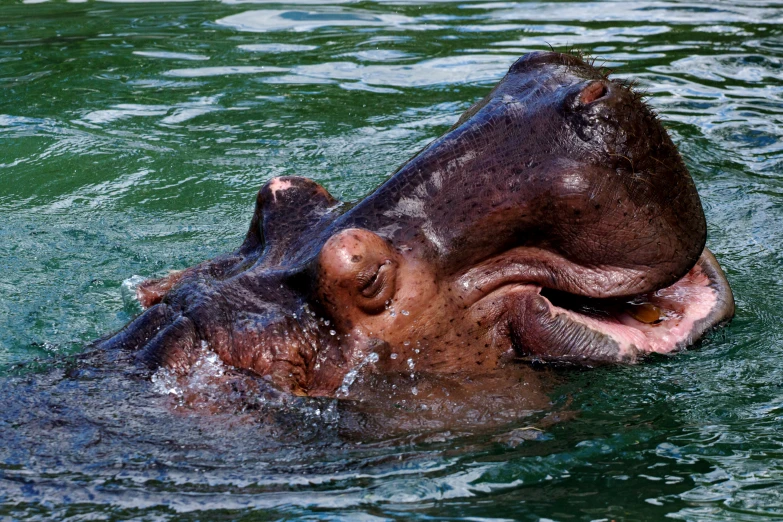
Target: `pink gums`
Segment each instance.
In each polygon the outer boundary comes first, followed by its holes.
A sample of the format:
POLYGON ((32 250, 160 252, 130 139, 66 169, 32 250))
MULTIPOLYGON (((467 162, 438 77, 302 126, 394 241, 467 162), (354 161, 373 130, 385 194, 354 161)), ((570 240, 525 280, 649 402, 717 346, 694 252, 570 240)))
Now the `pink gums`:
POLYGON ((669 353, 692 343, 695 339, 691 338, 697 322, 707 317, 718 303, 718 295, 710 285, 710 280, 698 263, 690 272, 675 284, 655 292, 638 297, 633 302, 637 304, 645 303, 658 307, 662 312, 661 320, 653 324, 647 324, 636 319, 630 314, 624 311, 617 314, 598 317, 579 313, 553 305, 547 300, 553 317, 564 314, 572 321, 609 336, 618 344, 623 354, 633 358, 636 354, 655 353, 669 353))

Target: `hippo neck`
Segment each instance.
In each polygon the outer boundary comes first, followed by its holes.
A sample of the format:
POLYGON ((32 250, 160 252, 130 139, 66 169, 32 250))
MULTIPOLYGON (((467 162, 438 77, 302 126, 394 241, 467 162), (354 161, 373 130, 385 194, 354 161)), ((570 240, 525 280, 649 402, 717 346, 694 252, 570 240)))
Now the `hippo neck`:
POLYGON ((516 212, 527 207, 527 201, 538 190, 528 181, 536 177, 535 166, 547 161, 542 156, 541 139, 550 140, 548 136, 526 136, 526 151, 513 151, 512 145, 519 146, 520 136, 525 130, 520 123, 527 119, 519 113, 531 110, 517 100, 504 99, 500 97, 485 101, 483 106, 470 120, 436 141, 405 165, 371 195, 337 219, 331 227, 332 231, 352 227, 366 228, 392 241, 396 246, 421 250, 431 258, 440 259, 445 266, 473 262, 471 251, 474 246, 477 250, 484 241, 479 235, 493 229, 493 246, 501 249, 510 246, 504 243, 515 241, 519 230, 500 230, 501 223, 514 223, 515 228, 524 227, 527 220, 523 214, 509 220, 508 211, 516 212), (504 212, 505 220, 495 220, 492 216, 504 212), (524 155, 525 164, 516 163, 524 155), (498 221, 498 228, 493 228, 493 221, 498 221), (497 233, 503 236, 499 242, 497 233), (508 118, 510 112, 517 113, 508 118))
POLYGON ((467 110, 447 134, 432 143, 404 165, 370 195, 351 208, 334 214, 313 229, 309 237, 318 239, 304 242, 296 257, 301 261, 314 258, 328 238, 342 230, 354 227, 368 229, 389 240, 398 248, 411 248, 446 269, 469 265, 477 260, 517 245, 531 236, 531 202, 548 190, 553 169, 567 169, 570 160, 561 154, 555 158, 551 151, 561 132, 550 123, 554 120, 551 97, 559 85, 580 83, 562 67, 536 75, 509 73, 489 95, 467 110))

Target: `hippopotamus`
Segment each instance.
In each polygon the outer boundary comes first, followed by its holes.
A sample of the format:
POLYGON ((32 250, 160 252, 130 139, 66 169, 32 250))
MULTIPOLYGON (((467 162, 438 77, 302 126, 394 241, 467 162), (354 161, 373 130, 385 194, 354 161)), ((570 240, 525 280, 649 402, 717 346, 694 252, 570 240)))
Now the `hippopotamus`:
POLYGON ((674 352, 695 343, 709 330, 732 319, 734 303, 730 287, 714 256, 706 247, 706 222, 697 190, 680 155, 653 110, 625 83, 611 79, 578 55, 538 51, 520 57, 487 96, 470 107, 447 132, 409 160, 368 196, 352 205, 338 201, 322 186, 304 177, 279 177, 269 180, 259 191, 247 236, 235 251, 139 285, 136 294, 145 311, 119 332, 98 342, 100 348, 129 350, 140 363, 184 375, 203 351, 216 354, 224 364, 262 378, 281 391, 308 396, 337 397, 347 378, 363 368, 378 373, 476 374, 532 361, 585 365, 636 362, 648 354, 674 352))

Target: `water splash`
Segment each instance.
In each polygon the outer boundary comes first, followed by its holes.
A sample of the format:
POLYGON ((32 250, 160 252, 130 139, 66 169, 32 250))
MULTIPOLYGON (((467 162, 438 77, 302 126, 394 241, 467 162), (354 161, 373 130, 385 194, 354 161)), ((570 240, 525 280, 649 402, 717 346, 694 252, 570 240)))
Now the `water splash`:
POLYGON ((126 307, 139 308, 139 302, 136 293, 137 287, 148 278, 138 275, 133 275, 126 279, 121 283, 120 290, 123 303, 126 307))
POLYGON ((216 386, 222 379, 226 372, 226 367, 217 354, 210 350, 207 341, 202 341, 199 352, 195 357, 195 361, 184 375, 179 374, 162 365, 152 376, 153 390, 158 394, 171 396, 176 399, 178 406, 185 406, 190 397, 200 401, 208 400, 212 398, 220 400, 220 388, 216 386))
POLYGON ((375 352, 371 352, 350 370, 344 377, 341 385, 336 393, 337 397, 343 398, 348 396, 350 387, 356 380, 362 370, 368 365, 377 363, 379 359, 379 355, 375 352))

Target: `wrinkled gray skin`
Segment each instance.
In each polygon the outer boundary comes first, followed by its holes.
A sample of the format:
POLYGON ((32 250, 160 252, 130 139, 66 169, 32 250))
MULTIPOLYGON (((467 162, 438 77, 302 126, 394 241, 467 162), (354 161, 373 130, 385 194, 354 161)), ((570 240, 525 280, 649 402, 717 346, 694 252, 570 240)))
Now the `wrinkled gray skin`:
POLYGON ((645 353, 673 351, 695 342, 703 333, 734 315, 732 294, 714 257, 705 249, 706 225, 698 194, 680 156, 653 112, 627 87, 611 80, 577 56, 555 53, 531 53, 519 59, 490 94, 465 113, 451 130, 405 164, 385 183, 352 208, 339 203, 314 181, 298 177, 274 178, 260 190, 247 238, 237 251, 141 285, 137 293, 147 311, 117 334, 99 342, 100 347, 135 350, 144 363, 185 373, 204 349, 215 351, 226 364, 263 376, 283 390, 315 396, 335 395, 348 371, 369 364, 374 372, 392 372, 477 373, 500 368, 522 358, 585 363, 632 362, 645 353))

